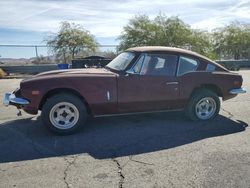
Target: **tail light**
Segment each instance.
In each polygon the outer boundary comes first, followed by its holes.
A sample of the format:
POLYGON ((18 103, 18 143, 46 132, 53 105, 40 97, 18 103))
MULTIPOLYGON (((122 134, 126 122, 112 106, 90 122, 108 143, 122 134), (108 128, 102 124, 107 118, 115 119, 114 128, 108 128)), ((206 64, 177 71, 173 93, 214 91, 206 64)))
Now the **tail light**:
POLYGON ((235 87, 236 88, 240 88, 242 85, 242 80, 235 80, 233 83, 233 84, 235 87))

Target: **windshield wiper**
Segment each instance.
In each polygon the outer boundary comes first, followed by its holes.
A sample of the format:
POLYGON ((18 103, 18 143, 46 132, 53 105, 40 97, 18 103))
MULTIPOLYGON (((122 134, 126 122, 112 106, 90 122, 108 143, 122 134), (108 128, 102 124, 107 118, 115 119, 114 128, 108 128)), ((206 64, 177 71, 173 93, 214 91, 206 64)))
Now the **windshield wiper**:
POLYGON ((104 69, 109 70, 111 69, 107 66, 104 66, 104 69))
POLYGON ((113 69, 106 65, 104 68, 109 71, 113 71, 113 69))

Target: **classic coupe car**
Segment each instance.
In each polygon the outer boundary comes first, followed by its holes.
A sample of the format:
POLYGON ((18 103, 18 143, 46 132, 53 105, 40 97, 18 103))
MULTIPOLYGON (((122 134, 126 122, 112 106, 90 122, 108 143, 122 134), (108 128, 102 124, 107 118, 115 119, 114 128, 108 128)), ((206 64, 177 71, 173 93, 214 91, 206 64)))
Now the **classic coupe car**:
POLYGON ((245 89, 241 87, 243 80, 241 75, 230 72, 225 68, 205 57, 194 52, 178 48, 162 47, 135 47, 125 51, 112 60, 105 68, 101 69, 94 68, 86 69, 74 69, 45 72, 24 80, 20 84, 20 88, 11 93, 6 93, 4 97, 4 104, 16 106, 31 114, 37 114, 40 109, 43 123, 56 133, 65 134, 72 133, 85 124, 86 119, 88 115, 95 116, 118 115, 136 113, 176 110, 184 110, 186 115, 192 120, 209 120, 215 117, 218 113, 220 109, 220 96, 224 101, 234 97, 240 93, 246 93, 245 89))

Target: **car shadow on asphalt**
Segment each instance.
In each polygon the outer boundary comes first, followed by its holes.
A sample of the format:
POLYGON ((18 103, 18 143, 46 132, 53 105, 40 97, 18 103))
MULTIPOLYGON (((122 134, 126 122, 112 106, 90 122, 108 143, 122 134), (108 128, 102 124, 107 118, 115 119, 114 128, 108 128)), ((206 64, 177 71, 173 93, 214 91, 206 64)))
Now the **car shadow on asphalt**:
POLYGON ((49 131, 43 126, 39 117, 11 121, 0 125, 0 163, 46 158, 50 157, 61 156, 76 154, 88 154, 96 159, 103 159, 133 155, 164 150, 180 146, 205 139, 220 136, 238 133, 245 130, 248 125, 244 122, 237 120, 238 121, 220 115, 212 121, 202 122, 194 122, 187 120, 181 113, 159 113, 157 114, 150 114, 99 118, 89 119, 86 126, 77 133, 69 136, 61 136, 55 135, 49 131))

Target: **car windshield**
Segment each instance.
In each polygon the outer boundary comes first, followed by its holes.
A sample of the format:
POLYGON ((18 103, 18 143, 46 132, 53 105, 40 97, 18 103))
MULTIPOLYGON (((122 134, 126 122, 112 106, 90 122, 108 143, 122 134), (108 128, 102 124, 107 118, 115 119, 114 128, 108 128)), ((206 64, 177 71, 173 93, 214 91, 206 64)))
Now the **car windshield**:
POLYGON ((135 56, 135 54, 131 52, 123 52, 110 62, 106 67, 114 70, 121 71, 125 70, 126 68, 133 59, 135 56))

